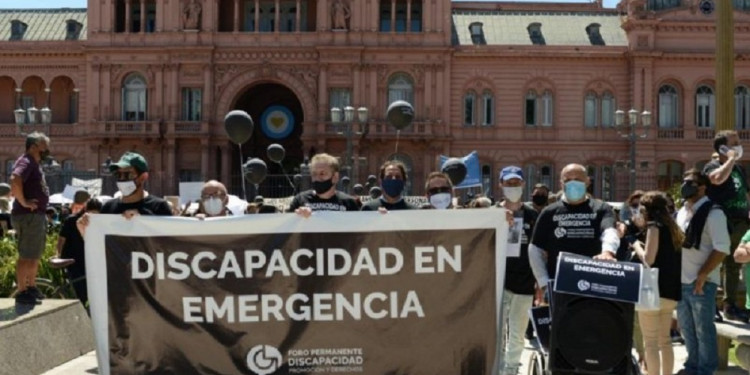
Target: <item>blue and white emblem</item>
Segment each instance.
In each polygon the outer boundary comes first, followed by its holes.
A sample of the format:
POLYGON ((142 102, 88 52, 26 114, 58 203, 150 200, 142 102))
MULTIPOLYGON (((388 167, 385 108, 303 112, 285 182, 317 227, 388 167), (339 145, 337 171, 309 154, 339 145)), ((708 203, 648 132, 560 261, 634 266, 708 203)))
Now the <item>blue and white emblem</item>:
POLYGON ((275 105, 267 108, 263 113, 261 117, 261 127, 266 136, 272 139, 282 139, 288 137, 294 128, 294 115, 286 106, 275 105))

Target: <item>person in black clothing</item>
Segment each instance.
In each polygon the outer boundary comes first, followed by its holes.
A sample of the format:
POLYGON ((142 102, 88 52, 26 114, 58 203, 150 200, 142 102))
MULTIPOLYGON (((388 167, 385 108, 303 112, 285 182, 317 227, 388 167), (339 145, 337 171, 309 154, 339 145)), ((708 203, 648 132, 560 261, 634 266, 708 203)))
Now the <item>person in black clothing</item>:
POLYGON ((87 288, 85 276, 86 276, 84 241, 80 233, 77 228, 76 222, 85 213, 100 213, 103 204, 97 199, 91 199, 84 203, 84 208, 76 214, 70 216, 64 221, 58 238, 57 249, 57 258, 72 259, 76 261, 66 268, 67 277, 71 282, 77 296, 87 311, 89 310, 87 288))
MULTIPOLYGON (((118 198, 111 199, 104 204, 101 211, 102 214, 121 214, 127 219, 131 219, 135 216, 140 215, 172 216, 172 210, 166 200, 149 194, 144 189, 145 183, 148 178, 148 165, 144 157, 134 152, 126 152, 118 162, 110 164, 110 170, 117 179, 117 186, 122 195, 118 198)), ((89 222, 89 215, 85 214, 77 220, 77 226, 83 237, 89 222)))
POLYGON ((304 217, 309 217, 313 211, 358 211, 360 206, 354 197, 339 191, 335 189, 340 177, 339 172, 339 162, 334 156, 324 153, 314 155, 310 163, 310 170, 313 189, 301 192, 295 196, 290 204, 289 211, 304 217))
POLYGON ((564 192, 562 199, 546 207, 540 214, 535 226, 529 250, 530 263, 538 284, 544 291, 550 278, 554 278, 559 253, 563 251, 605 260, 614 260, 620 241, 615 225, 615 217, 612 207, 600 200, 589 197, 585 192, 590 182, 586 168, 579 164, 568 164, 561 172, 561 187, 564 192))
POLYGON ((645 265, 659 269, 659 281, 660 309, 655 311, 639 311, 638 316, 644 343, 645 359, 649 373, 658 374, 672 374, 674 358, 670 333, 673 313, 682 294, 681 275, 682 253, 681 253, 684 237, 681 230, 672 217, 668 209, 668 202, 664 193, 657 191, 650 191, 643 194, 640 199, 640 210, 647 227, 645 245, 639 241, 635 242, 632 247, 638 257, 645 265))
POLYGON ((377 199, 373 199, 362 206, 362 211, 388 211, 393 210, 416 209, 414 205, 410 204, 403 199, 402 195, 405 184, 407 180, 406 169, 403 163, 397 160, 391 160, 385 162, 380 169, 380 177, 382 190, 383 194, 377 199))
MULTIPOLYGON (((748 199, 749 188, 746 173, 739 163, 743 155, 743 151, 737 132, 725 130, 717 133, 714 139, 713 146, 720 159, 711 161, 704 166, 703 172, 710 180, 706 193, 711 200, 721 206, 729 222, 731 243, 730 252, 735 250, 739 246, 741 238, 750 228, 748 217, 750 206, 748 199)), ((724 288, 723 307, 724 318, 731 320, 748 321, 748 314, 737 306, 735 301, 738 289, 740 265, 733 259, 731 252, 729 256, 725 257, 723 264, 724 268, 723 279, 724 288)))
POLYGON ((509 375, 516 375, 521 365, 520 361, 524 346, 524 335, 529 321, 528 312, 533 304, 535 289, 535 282, 533 273, 530 266, 528 252, 528 244, 538 215, 535 209, 523 203, 522 197, 525 184, 522 169, 516 166, 511 166, 501 169, 499 186, 506 198, 497 205, 513 213, 513 217, 522 223, 520 238, 520 254, 506 257, 505 288, 502 299, 503 332, 500 339, 508 341, 502 347, 505 353, 502 374, 509 375))

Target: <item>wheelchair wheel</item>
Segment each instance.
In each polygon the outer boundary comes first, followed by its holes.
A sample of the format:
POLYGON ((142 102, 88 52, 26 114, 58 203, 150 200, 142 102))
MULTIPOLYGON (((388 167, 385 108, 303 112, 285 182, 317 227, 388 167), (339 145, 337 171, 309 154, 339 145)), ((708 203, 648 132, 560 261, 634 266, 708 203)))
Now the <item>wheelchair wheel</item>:
POLYGON ((545 371, 546 365, 544 355, 537 351, 534 351, 531 355, 529 359, 528 369, 527 374, 530 375, 545 375, 545 371))

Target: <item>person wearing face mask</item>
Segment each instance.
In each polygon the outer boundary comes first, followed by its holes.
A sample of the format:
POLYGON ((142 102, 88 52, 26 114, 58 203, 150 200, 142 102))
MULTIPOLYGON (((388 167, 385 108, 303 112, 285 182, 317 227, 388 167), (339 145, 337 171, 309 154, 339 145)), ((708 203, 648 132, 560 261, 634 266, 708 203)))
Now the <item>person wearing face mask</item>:
POLYGON ((402 196, 406 181, 406 168, 402 162, 395 160, 391 160, 385 162, 380 169, 380 175, 382 194, 378 199, 373 199, 362 206, 362 211, 371 211, 415 209, 415 206, 405 201, 402 196))
POLYGON ((549 204, 549 189, 546 184, 540 183, 536 183, 533 188, 531 200, 529 204, 537 213, 541 212, 543 208, 549 204))
POLYGON ((11 192, 15 197, 11 212, 11 223, 17 234, 19 255, 16 265, 16 279, 18 291, 15 298, 16 304, 39 304, 44 297, 34 284, 38 270, 39 260, 44 252, 47 229, 46 211, 49 199, 49 191, 41 164, 49 155, 49 146, 50 140, 44 133, 34 132, 27 135, 25 153, 15 161, 10 179, 11 192))
POLYGON ((428 175, 426 184, 425 185, 425 191, 429 202, 427 206, 422 208, 441 209, 445 209, 454 208, 453 203, 453 186, 448 176, 441 172, 433 172, 428 175))
POLYGON ((528 312, 533 304, 535 289, 535 280, 529 262, 528 245, 538 214, 534 209, 523 203, 522 198, 525 185, 522 169, 516 166, 509 166, 502 169, 500 173, 499 186, 505 198, 497 205, 513 213, 514 219, 522 222, 521 242, 520 255, 506 258, 505 289, 502 299, 503 322, 500 347, 504 350, 504 357, 501 374, 508 375, 516 375, 521 365, 520 361, 524 346, 524 336, 529 321, 528 312))
POLYGON ((718 369, 718 357, 716 328, 714 322, 714 315, 716 307, 716 295, 720 279, 719 266, 730 251, 730 238, 727 226, 727 217, 721 207, 710 200, 706 193, 711 182, 704 174, 693 168, 684 173, 681 194, 686 203, 678 212, 676 220, 677 224, 686 234, 682 247, 681 278, 681 295, 677 307, 678 320, 688 354, 682 373, 700 375, 711 375, 718 369))
POLYGON ((621 240, 615 227, 615 216, 612 207, 603 201, 589 197, 586 193, 590 181, 585 167, 579 164, 569 164, 562 169, 560 183, 564 194, 560 200, 546 207, 540 214, 536 223, 529 248, 529 261, 538 284, 544 291, 550 279, 554 278, 559 252, 567 252, 607 260, 614 260, 621 240))
POLYGON ((357 200, 353 197, 335 189, 340 177, 339 172, 339 163, 337 158, 325 153, 314 155, 310 162, 310 170, 312 182, 312 189, 300 193, 295 196, 290 204, 288 212, 294 212, 299 215, 305 217, 309 217, 313 211, 359 211, 359 206, 357 200))
MULTIPOLYGON (((703 172, 710 180, 706 193, 711 200, 722 207, 727 217, 729 224, 731 240, 731 249, 736 249, 739 245, 743 236, 750 228, 748 217, 749 210, 748 197, 749 188, 745 171, 738 162, 743 157, 743 149, 736 131, 730 130, 724 130, 716 134, 713 143, 713 148, 719 155, 719 159, 711 161, 704 166, 703 172)), ((748 322, 748 313, 736 305, 736 299, 738 288, 740 266, 731 255, 724 259, 724 295, 722 303, 722 308, 725 319, 748 322)))
POLYGON ((232 214, 227 208, 228 199, 228 193, 225 185, 218 181, 214 180, 210 180, 204 184, 201 190, 201 201, 200 199, 198 210, 194 217, 201 218, 227 216, 232 214))
MULTIPOLYGON (((149 168, 145 158, 140 154, 133 152, 125 152, 117 163, 112 163, 109 168, 112 173, 116 178, 118 189, 122 196, 106 201, 101 210, 101 214, 122 214, 127 220, 139 215, 172 216, 173 212, 166 200, 149 194, 144 188, 148 177, 149 168)), ((89 216, 87 212, 77 220, 77 226, 83 237, 89 222, 89 216)))

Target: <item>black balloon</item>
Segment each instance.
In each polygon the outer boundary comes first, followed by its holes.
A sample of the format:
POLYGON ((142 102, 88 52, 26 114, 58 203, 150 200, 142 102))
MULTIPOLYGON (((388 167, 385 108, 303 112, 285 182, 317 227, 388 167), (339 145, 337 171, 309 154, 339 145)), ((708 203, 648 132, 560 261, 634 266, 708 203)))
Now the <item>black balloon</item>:
POLYGON ((356 195, 361 195, 363 194, 365 190, 362 184, 355 184, 353 188, 353 193, 356 195))
POLYGON ((343 188, 344 186, 344 188, 348 187, 351 181, 349 177, 347 176, 345 176, 341 178, 340 182, 343 188))
POLYGON ((231 140, 236 144, 240 145, 248 141, 252 136, 254 127, 254 123, 251 117, 247 112, 240 110, 233 110, 226 114, 224 120, 225 131, 231 140))
POLYGON ((283 146, 279 144, 274 143, 267 147, 267 157, 272 161, 276 163, 281 163, 285 156, 285 150, 283 146))
POLYGON ((409 103, 405 101, 401 100, 397 100, 390 104, 387 111, 387 121, 397 129, 401 130, 407 127, 412 123, 414 116, 414 110, 413 106, 409 103))
POLYGON ((302 182, 303 178, 301 174, 296 174, 293 176, 293 180, 295 185, 299 185, 302 182))
POLYGON ((251 183, 256 185, 261 183, 265 178, 267 174, 267 167, 264 161, 258 158, 251 158, 243 165, 244 175, 247 181, 251 183))
POLYGON ((458 158, 450 158, 442 165, 441 172, 445 173, 450 179, 453 185, 456 186, 460 184, 465 178, 467 174, 467 168, 465 164, 462 159, 458 158))
POLYGON ((377 181, 377 177, 374 175, 369 175, 367 178, 367 183, 372 186, 373 184, 374 186, 377 181))
POLYGON ((378 186, 374 186, 369 190, 369 194, 372 199, 375 199, 379 198, 382 194, 382 189, 378 186))

